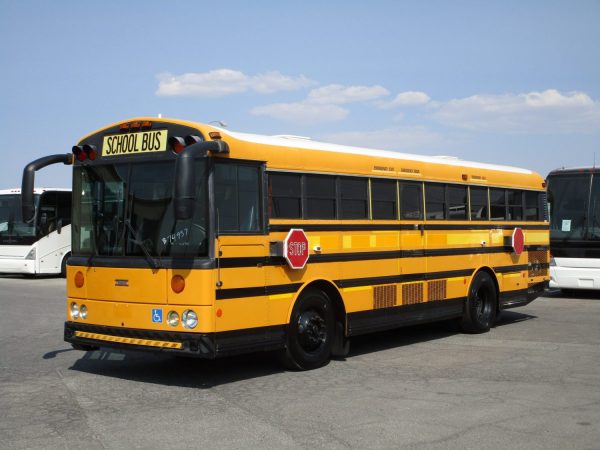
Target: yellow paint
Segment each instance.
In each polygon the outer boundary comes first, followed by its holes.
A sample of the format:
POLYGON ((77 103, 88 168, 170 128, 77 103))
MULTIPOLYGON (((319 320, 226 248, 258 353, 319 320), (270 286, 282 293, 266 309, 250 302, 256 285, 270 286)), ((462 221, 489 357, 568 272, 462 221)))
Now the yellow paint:
POLYGON ((174 342, 162 341, 116 336, 79 331, 75 331, 75 336, 83 338, 103 341, 108 342, 122 343, 125 344, 143 346, 147 346, 163 348, 180 349, 182 348, 182 343, 178 342, 174 342))

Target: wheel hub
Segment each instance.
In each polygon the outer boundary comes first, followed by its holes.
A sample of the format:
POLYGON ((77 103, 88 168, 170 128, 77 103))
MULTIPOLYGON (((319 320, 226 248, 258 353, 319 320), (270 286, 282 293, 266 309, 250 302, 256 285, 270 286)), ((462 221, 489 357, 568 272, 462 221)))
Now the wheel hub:
POLYGON ((313 310, 306 311, 301 314, 298 321, 298 340, 304 350, 309 351, 313 351, 318 349, 325 342, 327 333, 325 321, 319 313, 313 310))

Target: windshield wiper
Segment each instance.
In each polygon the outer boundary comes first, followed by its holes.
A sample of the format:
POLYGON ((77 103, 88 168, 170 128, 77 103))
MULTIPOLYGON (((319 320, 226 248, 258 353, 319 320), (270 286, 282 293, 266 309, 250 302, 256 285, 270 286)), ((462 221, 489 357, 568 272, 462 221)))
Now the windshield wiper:
POLYGON ((142 250, 147 260, 153 269, 164 268, 159 259, 158 263, 151 255, 143 240, 142 242, 139 237, 135 231, 130 223, 130 219, 125 219, 124 223, 130 232, 133 238, 131 242, 139 246, 142 250))

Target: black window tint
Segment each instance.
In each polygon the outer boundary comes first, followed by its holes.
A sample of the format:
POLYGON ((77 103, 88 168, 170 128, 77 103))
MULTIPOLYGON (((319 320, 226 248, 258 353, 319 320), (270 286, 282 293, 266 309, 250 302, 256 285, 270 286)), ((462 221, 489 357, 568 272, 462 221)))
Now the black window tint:
POLYGON ((49 191, 42 194, 38 208, 38 237, 45 236, 57 229, 57 216, 58 212, 57 205, 57 192, 49 191))
POLYGON ((397 184, 395 181, 378 179, 371 179, 371 192, 372 214, 372 219, 392 220, 397 218, 397 195, 396 188, 397 184))
POLYGON ((449 205, 448 212, 448 218, 451 220, 467 220, 467 190, 466 186, 455 186, 451 185, 447 187, 448 193, 448 201, 449 205))
POLYGON ((491 220, 506 220, 506 204, 505 189, 490 189, 490 200, 491 220))
POLYGON ((259 167, 230 164, 215 164, 215 206, 218 211, 218 226, 220 232, 255 232, 260 230, 260 216, 259 200, 260 196, 259 173, 259 167))
POLYGON ((426 220, 442 220, 446 218, 445 187, 444 185, 436 184, 425 184, 426 220))
POLYGON ((523 191, 517 190, 507 190, 508 212, 508 220, 523 220, 523 191))
POLYGON ((525 191, 525 220, 530 221, 535 221, 539 220, 539 211, 540 207, 539 200, 539 192, 525 191))
POLYGON ((400 207, 401 219, 410 220, 421 220, 423 217, 422 185, 420 183, 400 182, 400 200, 401 204, 400 207))
POLYGON ((488 216, 488 193, 486 187, 482 187, 472 186, 470 189, 470 200, 471 216, 471 220, 487 220, 488 216))
POLYGON ((71 192, 57 192, 58 219, 61 221, 61 226, 65 226, 71 223, 71 202, 72 204, 71 196, 71 192))
POLYGON ((368 218, 368 180, 365 178, 353 178, 341 177, 340 180, 341 211, 341 219, 364 219, 368 218))
POLYGON ((271 198, 271 217, 276 218, 301 218, 301 176, 298 174, 284 173, 269 173, 269 190, 271 198))
POLYGON ((336 181, 335 177, 318 175, 305 175, 306 206, 305 214, 306 218, 317 219, 336 219, 336 181))

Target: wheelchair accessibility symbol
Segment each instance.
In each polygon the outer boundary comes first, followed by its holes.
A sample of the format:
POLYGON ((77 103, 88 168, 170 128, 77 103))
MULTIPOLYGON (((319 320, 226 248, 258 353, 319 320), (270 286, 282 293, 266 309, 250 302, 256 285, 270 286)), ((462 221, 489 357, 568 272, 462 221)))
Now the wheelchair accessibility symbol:
POLYGON ((152 322, 155 323, 162 323, 163 321, 163 313, 162 309, 158 308, 156 309, 152 309, 152 322))

